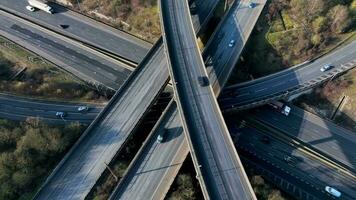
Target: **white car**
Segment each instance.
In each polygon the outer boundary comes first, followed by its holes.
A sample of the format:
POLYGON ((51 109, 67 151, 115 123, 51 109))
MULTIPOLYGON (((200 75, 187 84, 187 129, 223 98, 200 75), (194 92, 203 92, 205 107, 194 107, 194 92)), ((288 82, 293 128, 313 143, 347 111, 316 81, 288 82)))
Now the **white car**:
POLYGON ((340 197, 341 196, 341 192, 337 190, 336 189, 329 186, 326 186, 325 189, 325 191, 332 195, 332 196, 336 197, 340 197))
POLYGON ((27 4, 26 9, 32 12, 36 11, 35 10, 35 8, 29 5, 28 6, 27 4))
POLYGON ((231 40, 228 46, 231 47, 233 47, 235 43, 235 40, 231 40))
POLYGON ((330 70, 332 67, 332 65, 328 64, 326 65, 325 65, 319 70, 323 72, 330 70))
POLYGON ((56 112, 56 116, 62 118, 64 118, 66 116, 66 112, 62 112, 58 111, 60 112, 56 112))
POLYGON ((89 107, 85 106, 80 106, 80 108, 79 106, 77 110, 80 112, 85 112, 89 110, 89 107))
POLYGON ((159 136, 158 134, 157 141, 158 143, 162 143, 164 138, 163 137, 161 134, 159 136))

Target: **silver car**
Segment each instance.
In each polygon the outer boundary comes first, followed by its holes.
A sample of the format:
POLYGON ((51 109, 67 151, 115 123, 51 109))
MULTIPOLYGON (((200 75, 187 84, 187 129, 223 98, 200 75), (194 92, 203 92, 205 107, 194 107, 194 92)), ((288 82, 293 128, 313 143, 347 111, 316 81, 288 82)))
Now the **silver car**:
POLYGON ((330 70, 333 66, 329 64, 326 64, 328 65, 323 65, 325 66, 321 67, 320 71, 324 72, 330 70))
POLYGON ((77 110, 80 112, 85 112, 89 110, 89 107, 85 106, 80 106, 80 108, 79 106, 77 110))
POLYGON ((231 47, 233 47, 235 44, 235 40, 231 40, 228 46, 231 47))

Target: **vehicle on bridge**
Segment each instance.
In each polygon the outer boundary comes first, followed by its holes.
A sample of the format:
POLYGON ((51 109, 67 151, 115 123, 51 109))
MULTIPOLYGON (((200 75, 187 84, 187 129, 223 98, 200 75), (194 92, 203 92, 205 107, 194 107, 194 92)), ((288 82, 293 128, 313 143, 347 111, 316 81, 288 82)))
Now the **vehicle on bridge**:
POLYGON ((248 6, 250 8, 255 8, 256 7, 256 3, 252 2, 250 2, 248 6))
POLYGON ((210 82, 208 77, 204 76, 200 76, 199 78, 198 76, 198 81, 200 86, 205 87, 210 85, 210 82))
POLYGON ((291 108, 283 103, 279 101, 273 101, 267 104, 277 110, 283 114, 287 116, 290 114, 291 108))
POLYGON ((332 195, 332 196, 336 197, 340 197, 341 196, 341 192, 337 190, 336 189, 329 186, 326 186, 325 189, 325 191, 332 195))
POLYGON ((48 13, 52 14, 54 13, 54 9, 45 2, 37 0, 28 0, 28 4, 30 5, 26 6, 26 9, 32 12, 36 11, 34 10, 37 9, 42 10, 48 13))
POLYGON ((163 143, 165 139, 165 136, 167 131, 166 128, 163 132, 158 135, 157 140, 158 143, 163 143))
POLYGON ((330 70, 333 66, 330 64, 326 64, 328 65, 323 65, 325 66, 321 67, 320 71, 324 72, 330 70))

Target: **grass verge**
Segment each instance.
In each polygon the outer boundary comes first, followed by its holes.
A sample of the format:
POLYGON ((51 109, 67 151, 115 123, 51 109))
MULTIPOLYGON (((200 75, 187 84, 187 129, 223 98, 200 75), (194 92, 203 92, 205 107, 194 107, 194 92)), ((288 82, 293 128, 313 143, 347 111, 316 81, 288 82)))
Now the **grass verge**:
POLYGON ((79 80, 55 67, 55 66, 38 56, 26 50, 14 43, 0 36, 0 91, 16 95, 52 100, 61 100, 77 102, 90 102, 101 103, 107 101, 108 99, 87 86, 79 80))

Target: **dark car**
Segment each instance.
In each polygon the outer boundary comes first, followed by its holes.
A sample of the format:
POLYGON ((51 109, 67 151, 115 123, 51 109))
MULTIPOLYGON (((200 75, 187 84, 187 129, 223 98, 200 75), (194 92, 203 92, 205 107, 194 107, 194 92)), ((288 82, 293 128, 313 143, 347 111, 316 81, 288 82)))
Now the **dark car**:
POLYGON ((59 27, 63 29, 67 29, 69 26, 70 25, 60 24, 59 27))
POLYGON ((209 85, 210 83, 208 77, 204 76, 200 76, 202 77, 198 77, 198 81, 200 86, 204 87, 209 85))

